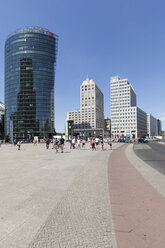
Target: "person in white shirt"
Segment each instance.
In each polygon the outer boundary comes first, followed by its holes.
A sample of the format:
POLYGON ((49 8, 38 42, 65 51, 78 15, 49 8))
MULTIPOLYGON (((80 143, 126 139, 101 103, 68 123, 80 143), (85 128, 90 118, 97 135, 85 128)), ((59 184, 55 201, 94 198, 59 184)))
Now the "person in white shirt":
POLYGON ((77 140, 77 148, 80 149, 82 148, 80 146, 81 142, 80 138, 79 137, 77 140))
POLYGON ((17 143, 18 150, 20 150, 21 144, 21 142, 19 140, 17 143))
POLYGON ((95 141, 96 143, 96 149, 98 149, 99 142, 99 138, 96 137, 95 141))
POLYGON ((72 141, 72 146, 74 150, 75 148, 75 138, 73 136, 72 141))

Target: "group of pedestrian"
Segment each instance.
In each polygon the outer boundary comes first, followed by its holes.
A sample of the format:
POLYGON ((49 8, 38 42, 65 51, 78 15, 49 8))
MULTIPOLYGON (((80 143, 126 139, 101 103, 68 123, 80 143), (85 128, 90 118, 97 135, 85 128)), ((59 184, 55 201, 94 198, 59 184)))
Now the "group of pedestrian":
POLYGON ((78 137, 77 141, 74 136, 73 138, 70 139, 70 149, 75 149, 76 147, 76 142, 77 144, 77 149, 82 149, 80 148, 85 149, 85 146, 86 142, 85 138, 81 139, 78 137))
POLYGON ((100 148, 102 152, 104 149, 104 140, 101 138, 100 140, 98 137, 94 137, 90 139, 90 148, 93 150, 98 150, 100 144, 100 148))
MULTIPOLYGON (((90 149, 93 151, 94 150, 98 150, 100 145, 100 150, 103 151, 104 149, 104 142, 103 138, 99 139, 98 137, 92 137, 89 141, 90 145, 90 149)), ((70 149, 76 149, 74 148, 81 149, 81 148, 85 149, 86 142, 85 138, 81 139, 78 137, 77 141, 74 136, 73 138, 70 139, 70 149)), ((111 150, 112 150, 112 141, 110 138, 107 142, 111 150)))
MULTIPOLYGON (((59 149, 60 149, 62 154, 64 149, 64 143, 65 141, 62 135, 61 138, 58 140, 57 138, 53 138, 53 142, 52 140, 53 145, 52 149, 55 149, 56 151, 57 154, 59 149)), ((49 144, 50 146, 51 140, 48 138, 47 138, 46 143, 46 149, 49 149, 49 144)))
MULTIPOLYGON (((54 137, 53 140, 52 140, 48 138, 45 140, 46 148, 47 149, 49 149, 49 146, 52 142, 53 146, 52 149, 55 149, 57 154, 60 148, 61 153, 65 152, 64 151, 64 145, 65 141, 62 135, 60 139, 56 139, 58 138, 54 137)), ((76 149, 74 148, 81 149, 85 149, 86 141, 86 139, 84 138, 81 139, 79 136, 77 140, 75 137, 72 137, 70 140, 70 149, 76 149)), ((93 152, 93 150, 98 150, 100 145, 100 150, 103 151, 104 149, 104 142, 103 138, 99 139, 98 137, 93 137, 89 140, 90 144, 90 148, 93 152)), ((18 149, 19 151, 20 149, 22 144, 20 140, 16 141, 15 139, 14 141, 14 145, 17 145, 18 149)), ((110 150, 112 150, 112 139, 108 139, 107 142, 109 146, 110 150)))

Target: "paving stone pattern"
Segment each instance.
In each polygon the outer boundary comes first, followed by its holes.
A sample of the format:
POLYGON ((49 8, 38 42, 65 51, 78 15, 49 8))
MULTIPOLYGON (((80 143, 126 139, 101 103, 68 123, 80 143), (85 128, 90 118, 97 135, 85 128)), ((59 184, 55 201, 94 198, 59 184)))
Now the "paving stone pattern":
POLYGON ((96 156, 88 162, 88 166, 83 168, 59 203, 55 207, 47 219, 34 238, 28 248, 82 248, 116 248, 115 233, 114 235, 108 187, 107 168, 109 155, 112 151, 96 152, 96 156))

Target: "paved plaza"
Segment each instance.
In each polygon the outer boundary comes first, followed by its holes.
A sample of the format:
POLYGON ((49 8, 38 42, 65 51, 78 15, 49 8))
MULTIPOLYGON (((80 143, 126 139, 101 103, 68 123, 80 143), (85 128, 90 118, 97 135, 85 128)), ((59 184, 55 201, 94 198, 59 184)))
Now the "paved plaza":
MULTIPOLYGON (((0 228, 1 232, 0 239, 0 248, 49 247, 73 247, 115 247, 115 241, 113 233, 113 228, 111 220, 111 216, 108 186, 107 168, 109 156, 111 153, 107 144, 105 144, 105 151, 91 151, 87 143, 85 150, 69 149, 69 144, 66 144, 64 152, 56 154, 51 145, 47 151, 44 144, 35 145, 31 144, 23 144, 19 152, 16 146, 10 145, 2 145, 0 149, 0 189, 0 228)), ((113 146, 120 146, 117 143, 113 146)))
POLYGON ((134 152, 133 148, 151 150, 149 145, 139 144, 134 147, 133 144, 124 144, 114 143, 111 151, 106 143, 104 151, 97 150, 93 152, 86 143, 86 150, 70 149, 68 142, 65 146, 64 153, 56 153, 52 146, 47 150, 44 144, 32 145, 34 144, 22 144, 20 152, 15 145, 1 145, 0 151, 0 248, 137 248, 164 248, 165 238, 164 239, 165 219, 165 183, 164 176, 136 156, 134 152))

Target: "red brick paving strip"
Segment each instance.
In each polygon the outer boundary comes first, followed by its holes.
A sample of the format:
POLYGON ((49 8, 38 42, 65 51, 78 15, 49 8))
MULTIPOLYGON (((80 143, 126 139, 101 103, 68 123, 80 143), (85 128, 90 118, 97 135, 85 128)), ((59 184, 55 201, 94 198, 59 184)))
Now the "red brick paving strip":
POLYGON ((146 181, 144 179, 132 165, 126 157, 125 152, 127 145, 123 145, 123 146, 113 151, 110 157, 109 162, 109 181, 110 197, 114 226, 118 248, 165 248, 165 199, 146 181))

